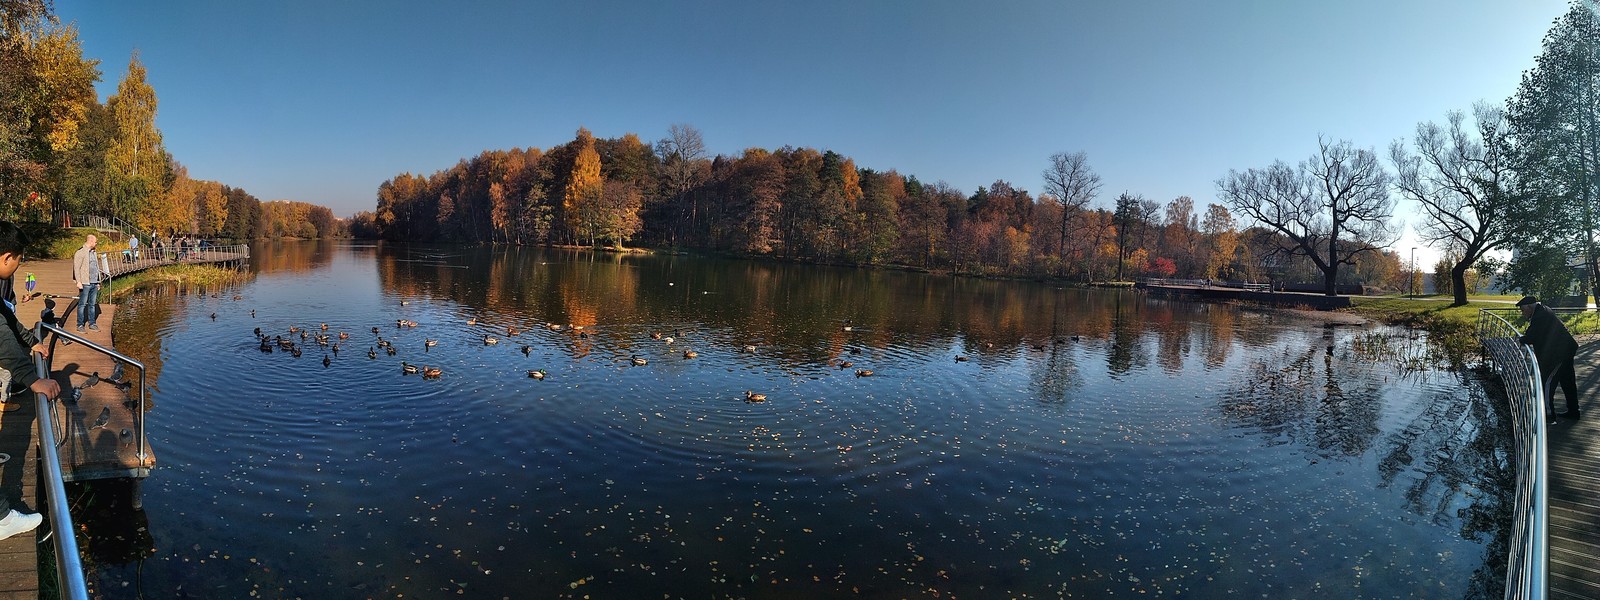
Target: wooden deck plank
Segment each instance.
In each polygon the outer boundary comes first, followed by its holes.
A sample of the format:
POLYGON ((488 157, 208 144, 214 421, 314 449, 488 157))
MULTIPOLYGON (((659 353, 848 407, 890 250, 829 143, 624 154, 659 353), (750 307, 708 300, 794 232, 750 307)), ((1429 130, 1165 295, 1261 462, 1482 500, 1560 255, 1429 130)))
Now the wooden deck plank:
MULTIPOLYGON (((1581 419, 1575 421, 1560 419, 1549 428, 1549 461, 1548 470, 1550 497, 1549 517, 1550 573, 1550 594, 1552 598, 1600 599, 1600 403, 1596 402, 1596 386, 1600 384, 1600 342, 1588 340, 1580 347, 1576 368, 1579 382, 1581 419)), ((1563 396, 1557 400, 1557 411, 1565 409, 1563 396)))

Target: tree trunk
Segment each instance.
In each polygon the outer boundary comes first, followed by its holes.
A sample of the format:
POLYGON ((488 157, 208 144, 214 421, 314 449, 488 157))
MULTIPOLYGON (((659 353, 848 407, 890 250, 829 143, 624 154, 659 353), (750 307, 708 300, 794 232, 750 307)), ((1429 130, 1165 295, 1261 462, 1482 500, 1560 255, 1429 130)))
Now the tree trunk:
POLYGON ((1470 264, 1468 260, 1463 260, 1452 266, 1451 271, 1454 301, 1452 306, 1463 306, 1467 304, 1467 295, 1468 291, 1465 280, 1465 272, 1469 268, 1470 264))

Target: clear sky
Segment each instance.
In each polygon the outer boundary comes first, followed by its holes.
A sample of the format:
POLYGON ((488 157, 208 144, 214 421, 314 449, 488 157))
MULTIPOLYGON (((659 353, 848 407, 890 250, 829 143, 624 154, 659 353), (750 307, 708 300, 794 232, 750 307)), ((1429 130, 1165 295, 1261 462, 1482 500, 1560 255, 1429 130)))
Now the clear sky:
POLYGON ((1481 99, 1504 102, 1533 63, 1546 29, 1570 7, 1566 0, 1114 1, 654 1, 376 1, 56 0, 57 16, 78 26, 87 56, 102 60, 101 99, 113 93, 134 50, 139 52, 160 101, 157 120, 167 147, 193 176, 243 188, 262 200, 291 199, 329 206, 339 217, 374 208, 377 185, 401 172, 433 173, 484 150, 562 145, 583 125, 602 138, 634 133, 647 141, 660 139, 674 122, 696 126, 713 154, 737 154, 747 147, 809 146, 851 156, 858 166, 946 182, 967 193, 1000 179, 1037 194, 1051 153, 1083 150, 1104 182, 1100 206, 1126 190, 1163 202, 1187 194, 1201 207, 1216 200, 1215 181, 1228 172, 1310 157, 1321 134, 1385 153, 1389 142, 1481 99))

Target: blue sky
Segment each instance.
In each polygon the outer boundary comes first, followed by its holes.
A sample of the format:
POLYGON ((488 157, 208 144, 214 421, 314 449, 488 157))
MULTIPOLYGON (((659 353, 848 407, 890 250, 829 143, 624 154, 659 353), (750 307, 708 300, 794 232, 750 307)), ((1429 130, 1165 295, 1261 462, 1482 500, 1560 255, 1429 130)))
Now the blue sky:
POLYGON ((525 2, 163 1, 57 0, 56 14, 79 27, 86 55, 102 61, 101 98, 111 94, 137 49, 160 101, 157 121, 169 150, 196 177, 242 187, 263 200, 292 199, 329 206, 340 217, 373 208, 377 185, 402 172, 432 173, 487 149, 558 146, 582 126, 605 138, 633 132, 648 141, 661 138, 673 122, 696 126, 713 154, 736 154, 748 147, 806 146, 837 151, 865 167, 946 182, 967 193, 1000 179, 1037 194, 1051 153, 1083 150, 1104 181, 1101 206, 1125 190, 1163 202, 1187 194, 1200 206, 1216 201, 1214 182, 1229 171, 1310 157, 1321 134, 1385 152, 1389 142, 1478 100, 1504 101, 1533 62, 1549 24, 1570 6, 1565 0, 1444 0, 1037 2, 866 1, 525 2))

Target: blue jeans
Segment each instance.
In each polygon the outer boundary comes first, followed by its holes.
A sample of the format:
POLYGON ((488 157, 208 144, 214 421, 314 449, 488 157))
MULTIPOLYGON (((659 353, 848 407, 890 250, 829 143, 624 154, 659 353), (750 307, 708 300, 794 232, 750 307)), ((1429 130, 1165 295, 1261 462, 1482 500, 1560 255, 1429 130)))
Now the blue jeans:
POLYGON ((87 324, 95 324, 99 315, 98 301, 99 291, 99 283, 84 284, 80 290, 77 325, 81 327, 87 324))

